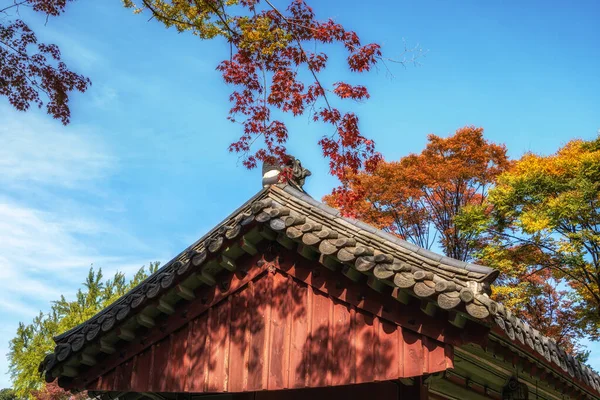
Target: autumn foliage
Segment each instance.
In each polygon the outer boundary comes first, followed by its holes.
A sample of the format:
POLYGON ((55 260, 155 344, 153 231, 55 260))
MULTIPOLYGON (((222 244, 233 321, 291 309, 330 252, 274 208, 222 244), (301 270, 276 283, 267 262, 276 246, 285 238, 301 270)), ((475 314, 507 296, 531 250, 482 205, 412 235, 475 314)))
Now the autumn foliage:
POLYGON ((230 151, 241 154, 245 167, 254 168, 261 161, 285 163, 288 156, 286 145, 289 134, 287 127, 280 117, 287 113, 296 116, 307 114, 314 120, 330 125, 333 133, 325 135, 318 141, 324 156, 329 159, 331 173, 343 179, 347 170, 355 172, 362 168, 372 170, 380 159, 373 142, 360 132, 358 116, 351 112, 344 112, 333 106, 333 98, 361 101, 369 98, 368 89, 362 86, 339 81, 328 87, 320 81, 319 75, 327 66, 329 56, 314 45, 339 44, 345 49, 348 68, 357 73, 369 71, 381 58, 380 46, 375 43, 363 44, 356 33, 330 19, 318 21, 311 7, 301 0, 293 0, 285 10, 276 8, 269 0, 218 0, 194 1, 143 0, 137 5, 131 0, 124 0, 124 4, 139 12, 148 11, 159 21, 180 31, 190 31, 202 39, 225 38, 231 47, 231 56, 217 66, 226 82, 235 88, 229 98, 232 104, 228 119, 243 126, 242 136, 230 146, 230 151))
POLYGON ((32 29, 21 19, 10 19, 18 15, 19 7, 28 7, 35 11, 51 16, 57 16, 63 13, 67 4, 68 0, 33 0, 5 1, 8 5, 4 7, 0 6, 0 15, 8 17, 0 19, 0 96, 6 96, 12 106, 21 111, 27 111, 33 103, 41 108, 45 104, 48 114, 59 120, 66 125, 70 120, 69 94, 74 91, 85 92, 91 83, 89 79, 70 70, 61 59, 61 54, 57 45, 40 43, 32 29))
POLYGON ((324 199, 327 203, 342 210, 344 214, 363 220, 425 248, 438 247, 446 255, 457 259, 476 262, 498 269, 501 273, 493 288, 493 297, 571 353, 586 357, 577 341, 584 336, 598 340, 600 329, 600 198, 600 139, 588 142, 572 141, 553 155, 545 157, 528 153, 515 163, 508 160, 505 147, 485 140, 482 128, 464 127, 445 139, 431 134, 426 147, 420 154, 412 154, 392 162, 382 161, 373 172, 350 173, 346 176, 348 185, 344 190, 336 189, 324 199))
POLYGON ((324 200, 331 205, 340 208, 344 214, 363 220, 423 247, 430 248, 437 242, 448 256, 461 260, 471 260, 473 235, 458 228, 453 219, 465 205, 480 204, 486 199, 488 189, 509 165, 505 147, 484 140, 483 129, 470 126, 457 130, 455 134, 447 138, 429 134, 427 147, 419 154, 411 154, 397 161, 382 161, 373 173, 365 172, 347 175, 348 189, 341 191, 337 189, 324 200))
POLYGON ((53 382, 44 384, 41 389, 33 391, 31 394, 31 398, 35 400, 84 400, 89 399, 87 392, 81 392, 76 394, 66 391, 59 386, 57 380, 53 382))
POLYGON ((497 185, 490 193, 487 203, 480 207, 468 207, 461 218, 465 227, 470 227, 486 244, 478 254, 482 261, 504 272, 504 288, 498 288, 497 293, 530 319, 545 318, 552 321, 553 327, 548 328, 557 340, 571 346, 581 335, 600 340, 600 137, 589 141, 573 140, 552 155, 544 156, 528 153, 515 163, 513 167, 499 177, 497 185), (548 301, 544 303, 532 301, 531 292, 540 292, 548 301), (554 286, 554 293, 548 286, 554 286))

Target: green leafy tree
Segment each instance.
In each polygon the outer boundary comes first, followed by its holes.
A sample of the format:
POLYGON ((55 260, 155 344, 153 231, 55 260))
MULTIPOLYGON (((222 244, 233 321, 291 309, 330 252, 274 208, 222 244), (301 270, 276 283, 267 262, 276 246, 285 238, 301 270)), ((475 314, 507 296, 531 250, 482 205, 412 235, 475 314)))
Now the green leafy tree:
POLYGON ((0 400, 16 400, 18 399, 13 389, 7 388, 0 390, 0 400))
POLYGON ((53 302, 49 312, 45 313, 41 312, 30 324, 20 323, 15 336, 10 342, 8 358, 9 362, 9 369, 14 389, 14 395, 20 398, 26 398, 57 397, 53 395, 48 397, 48 393, 55 393, 55 390, 47 390, 38 371, 39 364, 46 354, 52 351, 54 347, 53 337, 82 323, 116 300, 138 284, 151 274, 158 270, 159 262, 151 262, 147 269, 142 266, 128 283, 122 272, 117 272, 112 279, 103 280, 102 270, 90 269, 82 288, 77 291, 73 300, 68 300, 64 295, 57 301, 53 302))

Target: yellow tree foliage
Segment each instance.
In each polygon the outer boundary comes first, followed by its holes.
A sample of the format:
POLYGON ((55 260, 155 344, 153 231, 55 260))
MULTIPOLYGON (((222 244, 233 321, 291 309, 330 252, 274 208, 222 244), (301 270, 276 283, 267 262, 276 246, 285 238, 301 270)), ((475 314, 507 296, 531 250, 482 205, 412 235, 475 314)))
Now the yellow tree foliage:
POLYGON ((541 319, 544 332, 556 338, 558 342, 573 343, 583 334, 593 339, 600 339, 600 137, 592 141, 572 140, 553 155, 544 156, 528 153, 515 163, 510 170, 501 175, 495 188, 491 190, 485 205, 468 207, 458 221, 485 238, 486 243, 479 255, 484 262, 504 272, 503 286, 496 288, 496 294, 504 300, 510 302, 530 319, 541 319))

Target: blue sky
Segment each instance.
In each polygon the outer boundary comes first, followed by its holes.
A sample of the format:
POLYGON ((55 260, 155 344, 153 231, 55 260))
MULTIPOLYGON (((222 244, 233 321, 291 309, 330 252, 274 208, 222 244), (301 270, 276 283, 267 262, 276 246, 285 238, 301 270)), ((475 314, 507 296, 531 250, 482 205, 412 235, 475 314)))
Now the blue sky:
MULTIPOLYGON (((25 114, 11 110, 5 98, 0 98, 0 353, 5 354, 18 321, 28 321, 61 293, 75 293, 91 264, 110 273, 120 269, 128 274, 152 260, 166 262, 260 189, 260 172, 244 170, 235 155, 227 154, 227 145, 239 135, 241 128, 226 121, 229 90, 214 67, 229 54, 222 41, 202 42, 189 35, 176 33, 120 7, 120 1, 79 1, 69 4, 66 15, 48 21, 25 15, 42 41, 58 43, 69 66, 93 79, 93 86, 86 94, 73 96, 72 124, 65 128, 37 109, 25 114)), ((389 58, 400 58, 405 46, 420 45, 427 53, 418 67, 390 65, 392 76, 383 69, 364 76, 350 75, 341 63, 334 63, 322 77, 325 82, 344 80, 368 85, 373 98, 363 104, 342 104, 360 114, 362 131, 375 140, 386 158, 391 159, 422 150, 428 133, 447 135, 463 125, 484 126, 487 138, 506 144, 513 158, 527 151, 549 154, 573 137, 593 138, 600 127, 600 28, 597 22, 600 3, 593 1, 504 1, 492 2, 472 1, 366 2, 355 0, 311 1, 319 18, 332 17, 360 34, 364 42, 378 41, 389 58)), ((290 149, 313 173, 305 188, 316 198, 322 198, 337 182, 327 175, 327 165, 315 143, 328 129, 303 117, 290 121, 290 149)), ((9 386, 6 360, 0 357, 0 387, 9 386)), ((592 345, 591 364, 600 371, 600 346, 592 345)))

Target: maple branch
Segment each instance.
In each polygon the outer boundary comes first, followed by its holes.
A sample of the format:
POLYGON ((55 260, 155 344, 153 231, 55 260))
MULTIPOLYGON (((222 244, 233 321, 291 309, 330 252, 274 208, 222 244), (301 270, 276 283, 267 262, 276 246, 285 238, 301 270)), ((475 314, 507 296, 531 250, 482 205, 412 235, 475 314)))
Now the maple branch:
MULTIPOLYGON (((31 57, 27 54, 20 51, 9 44, 1 40, 0 39, 0 44, 5 46, 5 47, 19 55, 25 59, 24 61, 27 65, 31 63, 31 57)), ((49 97, 51 97, 50 93, 37 82, 37 80, 33 79, 29 76, 26 73, 24 76, 30 83, 32 85, 44 93, 49 97)))
MULTIPOLYGON (((327 108, 331 113, 333 109, 326 94, 326 90, 321 83, 318 77, 316 72, 311 64, 306 51, 305 51, 300 39, 291 27, 290 31, 299 48, 307 62, 307 66, 316 83, 321 90, 321 94, 326 104, 327 108)), ((270 0, 264 0, 284 21, 290 25, 295 25, 286 17, 272 4, 270 0)), ((342 170, 342 175, 340 178, 344 187, 347 187, 346 170, 344 167, 342 170)), ((334 121, 333 124, 339 137, 339 125, 337 121, 334 121)), ((344 156, 345 152, 345 146, 341 146, 342 156, 344 156)), ((338 138, 337 141, 339 144, 342 138, 338 138)))
MULTIPOLYGON (((291 32, 297 44, 307 62, 308 68, 316 82, 322 91, 322 95, 327 105, 327 107, 331 112, 332 108, 325 93, 326 91, 317 76, 316 72, 311 65, 306 52, 303 47, 301 42, 294 30, 290 28, 290 32, 291 32)), ((286 17, 272 4, 270 0, 264 0, 287 24, 293 25, 293 23, 286 17)), ((336 128, 337 128, 337 123, 335 124, 336 128)))
POLYGON ((2 9, 0 9, 0 13, 6 13, 6 11, 12 8, 17 7, 17 8, 22 5, 26 3, 27 3, 28 0, 23 0, 20 2, 18 2, 15 0, 13 4, 2 9))

